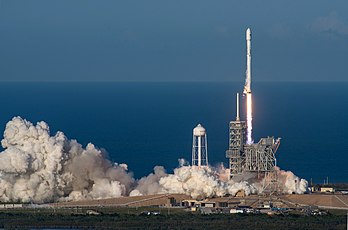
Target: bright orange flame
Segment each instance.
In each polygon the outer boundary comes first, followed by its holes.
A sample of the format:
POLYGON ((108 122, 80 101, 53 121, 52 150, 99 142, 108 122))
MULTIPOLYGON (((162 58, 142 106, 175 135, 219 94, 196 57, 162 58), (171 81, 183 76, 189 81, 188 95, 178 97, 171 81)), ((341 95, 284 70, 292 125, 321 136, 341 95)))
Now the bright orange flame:
POLYGON ((252 95, 251 93, 247 93, 247 125, 247 144, 251 144, 253 143, 252 134, 252 95))

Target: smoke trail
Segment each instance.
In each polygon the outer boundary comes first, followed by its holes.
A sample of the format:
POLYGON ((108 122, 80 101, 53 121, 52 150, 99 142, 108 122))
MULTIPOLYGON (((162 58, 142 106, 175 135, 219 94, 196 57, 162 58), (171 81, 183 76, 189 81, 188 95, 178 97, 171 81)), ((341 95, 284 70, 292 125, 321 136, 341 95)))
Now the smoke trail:
POLYGON ((250 93, 248 93, 246 94, 247 98, 247 141, 246 139, 247 144, 251 144, 253 143, 252 134, 252 94, 250 93))

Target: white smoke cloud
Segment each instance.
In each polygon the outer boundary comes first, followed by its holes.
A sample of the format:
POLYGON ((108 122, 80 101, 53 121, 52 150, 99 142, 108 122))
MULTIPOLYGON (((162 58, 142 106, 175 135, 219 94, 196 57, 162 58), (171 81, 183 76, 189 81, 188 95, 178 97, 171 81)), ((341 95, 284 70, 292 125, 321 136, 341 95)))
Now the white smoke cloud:
POLYGON ((5 150, 0 155, 0 201, 43 202, 51 201, 59 199, 80 199, 116 197, 126 195, 134 181, 132 174, 128 173, 124 165, 112 165, 104 156, 103 152, 90 143, 85 149, 74 140, 68 140, 62 132, 57 132, 55 136, 50 136, 49 126, 44 122, 38 122, 36 126, 29 122, 19 117, 15 117, 7 123, 4 135, 4 139, 0 142, 5 150))
POLYGON ((235 196, 237 192, 242 191, 246 192, 245 193, 245 195, 248 195, 257 193, 258 190, 256 189, 255 184, 248 184, 250 183, 246 181, 236 182, 231 181, 229 182, 228 183, 228 194, 235 196))
MULTIPOLYGON (((62 132, 57 132, 54 136, 50 135, 49 126, 44 122, 39 122, 35 125, 19 117, 15 117, 5 125, 4 139, 0 142, 5 150, 0 153, 0 201, 5 202, 9 201, 32 202, 41 203, 62 200, 98 199, 125 196, 133 196, 172 193, 188 194, 195 199, 200 199, 223 196, 227 194, 234 195, 239 191, 243 190, 246 195, 259 193, 263 191, 263 179, 252 173, 245 173, 229 181, 229 170, 224 168, 222 164, 216 168, 205 166, 200 167, 187 165, 187 161, 179 159, 179 167, 174 170, 174 174, 167 174, 162 166, 154 166, 154 172, 138 180, 134 179, 132 173, 128 172, 128 165, 113 163, 106 159, 105 152, 97 148, 93 144, 89 144, 84 148, 75 140, 68 140, 62 132)), ((295 176, 292 172, 287 172, 276 168, 279 181, 279 188, 285 193, 304 193, 307 188, 308 182, 295 176)))
POLYGON ((179 167, 186 166, 190 165, 189 164, 189 163, 186 159, 182 158, 180 158, 178 159, 179 167))
POLYGON ((277 166, 276 169, 278 175, 278 179, 280 187, 281 188, 283 193, 291 194, 294 193, 298 194, 302 194, 306 192, 308 187, 308 181, 301 179, 293 174, 291 171, 288 171, 280 170, 277 166))
POLYGON ((159 183, 160 179, 164 177, 168 177, 163 166, 155 166, 154 169, 154 173, 152 173, 147 176, 140 179, 137 183, 138 184, 136 188, 130 193, 130 196, 151 195, 156 194, 163 193, 163 191, 162 187, 159 183))
MULTIPOLYGON (((269 179, 267 178, 260 177, 255 173, 246 172, 230 180, 229 179, 229 171, 221 165, 217 168, 210 167, 184 166, 180 167, 174 170, 174 174, 169 175, 160 179, 159 183, 163 187, 163 191, 167 193, 180 193, 188 195, 195 199, 201 199, 215 197, 220 197, 228 194, 233 196, 240 191, 244 191, 245 195, 256 194, 263 192, 268 188, 264 188, 269 179)), ((283 171, 276 167, 276 174, 278 178, 278 183, 276 187, 280 188, 282 193, 290 194, 293 193, 302 194, 307 191, 308 182, 295 176, 292 172, 283 171)))
POLYGON ((180 193, 188 195, 195 199, 201 199, 216 196, 224 196, 226 193, 225 184, 218 179, 219 175, 209 167, 186 166, 182 166, 182 167, 175 169, 173 175, 169 175, 161 179, 159 183, 162 185, 164 190, 168 193, 180 193))

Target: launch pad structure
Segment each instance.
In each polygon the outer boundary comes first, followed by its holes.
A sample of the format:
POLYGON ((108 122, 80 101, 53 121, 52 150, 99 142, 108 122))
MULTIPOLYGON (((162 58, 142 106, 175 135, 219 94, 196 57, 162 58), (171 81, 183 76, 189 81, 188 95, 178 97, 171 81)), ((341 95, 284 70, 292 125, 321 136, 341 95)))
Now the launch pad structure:
POLYGON ((278 192, 278 181, 276 169, 276 159, 275 155, 280 144, 280 138, 276 139, 272 137, 261 138, 259 142, 253 144, 251 133, 252 128, 251 125, 252 116, 251 93, 252 95, 251 86, 251 30, 248 28, 246 32, 247 50, 247 66, 245 87, 243 92, 248 98, 250 105, 247 106, 247 121, 240 121, 239 110, 239 95, 237 92, 237 113, 236 120, 229 123, 229 147, 226 152, 226 156, 229 160, 230 179, 236 179, 246 173, 257 174, 257 178, 262 181, 262 189, 261 193, 270 194, 278 192))
POLYGON ((239 96, 237 93, 237 116, 235 121, 230 121, 229 128, 229 148, 226 152, 226 157, 229 158, 230 180, 247 172, 257 174, 257 178, 262 179, 263 183, 263 192, 271 194, 277 192, 278 188, 277 174, 275 170, 276 163, 276 159, 275 155, 280 144, 280 138, 275 139, 274 137, 261 138, 258 143, 246 144, 246 133, 247 127, 245 121, 241 121, 239 117, 239 96))

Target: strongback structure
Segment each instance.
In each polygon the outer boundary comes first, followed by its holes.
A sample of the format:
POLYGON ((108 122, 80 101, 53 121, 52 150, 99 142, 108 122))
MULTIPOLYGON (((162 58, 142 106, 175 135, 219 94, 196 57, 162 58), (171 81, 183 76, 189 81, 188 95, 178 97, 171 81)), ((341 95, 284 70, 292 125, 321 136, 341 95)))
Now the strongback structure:
POLYGON ((263 179, 263 190, 270 193, 275 192, 277 185, 277 178, 275 170, 276 162, 275 154, 280 144, 280 137, 276 141, 274 137, 261 138, 258 143, 246 144, 246 131, 247 127, 245 121, 241 121, 239 115, 239 96, 237 93, 237 115, 235 121, 230 121, 229 128, 229 148, 226 152, 226 156, 229 160, 230 176, 231 179, 246 172, 255 173, 259 179, 263 179))
POLYGON ((193 130, 193 136, 192 155, 192 165, 200 167, 201 166, 208 166, 208 162, 207 143, 207 137, 205 128, 200 124, 198 124, 193 130))

